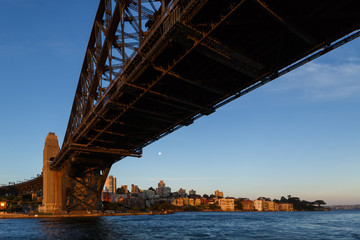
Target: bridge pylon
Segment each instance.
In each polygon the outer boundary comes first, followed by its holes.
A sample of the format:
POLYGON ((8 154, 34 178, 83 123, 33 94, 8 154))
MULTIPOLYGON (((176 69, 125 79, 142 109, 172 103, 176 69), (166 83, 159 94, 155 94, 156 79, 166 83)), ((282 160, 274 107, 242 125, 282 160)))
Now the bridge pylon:
POLYGON ((58 154, 60 150, 57 137, 54 133, 50 132, 47 136, 45 142, 43 153, 43 197, 42 206, 38 208, 40 212, 47 213, 59 213, 63 208, 62 199, 64 191, 63 177, 61 173, 63 171, 50 170, 50 159, 54 158, 58 154))
POLYGON ((43 154, 43 201, 39 211, 45 213, 60 214, 72 212, 86 212, 98 209, 102 191, 104 184, 113 162, 111 161, 105 163, 101 161, 88 158, 77 158, 73 157, 66 162, 61 168, 53 169, 51 165, 52 161, 58 154, 60 150, 57 137, 54 133, 50 132, 47 136, 45 142, 43 154))

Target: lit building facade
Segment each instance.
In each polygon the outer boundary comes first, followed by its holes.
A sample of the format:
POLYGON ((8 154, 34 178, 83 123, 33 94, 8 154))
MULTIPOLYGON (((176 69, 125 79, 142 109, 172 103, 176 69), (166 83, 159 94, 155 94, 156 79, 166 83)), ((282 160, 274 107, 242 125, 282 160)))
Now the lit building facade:
POLYGON ((165 184, 163 180, 160 180, 159 184, 158 182, 158 188, 156 190, 156 194, 160 196, 161 197, 167 197, 169 196, 171 192, 171 188, 165 186, 165 184))
POLYGON ((137 185, 132 184, 131 187, 131 193, 133 194, 141 192, 140 191, 137 185))
POLYGON ((245 211, 253 211, 254 209, 254 201, 250 200, 243 200, 245 201, 241 201, 242 209, 245 211))
POLYGON ((128 191, 128 186, 126 185, 121 185, 121 188, 123 188, 125 193, 129 192, 128 191))
POLYGON ((293 204, 289 203, 279 203, 279 210, 282 211, 291 211, 295 210, 293 208, 293 204))
POLYGON ((222 211, 234 211, 234 201, 236 200, 232 199, 228 199, 220 198, 219 200, 218 198, 218 203, 222 211))
POLYGON ((179 196, 182 197, 186 197, 187 196, 186 191, 185 189, 180 188, 178 192, 179 196))
POLYGON ((259 199, 258 200, 254 200, 254 209, 258 211, 264 211, 265 204, 265 200, 259 199))
POLYGON ((110 174, 106 180, 105 185, 105 191, 111 193, 116 193, 116 178, 111 175, 110 174))
POLYGON ((216 190, 215 193, 215 197, 223 197, 223 192, 221 192, 218 190, 216 190))
POLYGON ((189 191, 189 195, 192 196, 192 195, 196 195, 196 191, 192 189, 192 190, 189 191))
POLYGON ((274 211, 278 210, 276 208, 276 203, 271 201, 265 201, 265 205, 264 210, 267 211, 274 211))

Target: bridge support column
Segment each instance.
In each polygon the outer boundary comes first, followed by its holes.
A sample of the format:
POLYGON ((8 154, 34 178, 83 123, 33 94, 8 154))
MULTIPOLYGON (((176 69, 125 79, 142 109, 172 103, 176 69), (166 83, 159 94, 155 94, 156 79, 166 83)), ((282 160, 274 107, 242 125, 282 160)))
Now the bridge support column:
POLYGON ((43 197, 42 206, 38 208, 40 212, 47 213, 51 213, 55 214, 59 213, 63 210, 63 206, 62 201, 63 203, 64 189, 64 180, 63 182, 64 174, 60 171, 55 171, 50 169, 50 159, 56 156, 60 150, 57 137, 55 134, 50 132, 46 137, 44 149, 43 154, 43 197))
POLYGON ((74 166, 70 167, 67 175, 65 197, 66 201, 64 202, 65 210, 68 212, 87 212, 98 209, 102 191, 105 182, 107 177, 110 170, 111 165, 105 166, 90 166, 83 165, 79 166, 74 166))

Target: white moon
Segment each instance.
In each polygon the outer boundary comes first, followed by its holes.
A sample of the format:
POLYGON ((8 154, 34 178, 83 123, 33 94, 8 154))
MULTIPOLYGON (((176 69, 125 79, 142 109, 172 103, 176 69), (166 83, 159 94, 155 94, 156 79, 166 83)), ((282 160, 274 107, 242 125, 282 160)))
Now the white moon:
POLYGON ((160 152, 158 154, 160 157, 162 153, 160 152))

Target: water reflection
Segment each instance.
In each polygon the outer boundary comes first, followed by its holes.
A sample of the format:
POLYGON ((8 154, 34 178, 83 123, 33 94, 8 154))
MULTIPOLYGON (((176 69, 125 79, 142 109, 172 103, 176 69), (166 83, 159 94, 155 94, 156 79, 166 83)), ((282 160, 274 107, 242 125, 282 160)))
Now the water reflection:
POLYGON ((15 219, 0 219, 0 239, 41 239, 67 239, 71 240, 84 239, 102 239, 106 240, 121 239, 218 239, 360 239, 360 211, 358 212, 294 212, 290 213, 282 212, 275 213, 247 212, 220 213, 212 212, 188 213, 179 213, 171 215, 137 216, 124 216, 79 218, 15 219))

